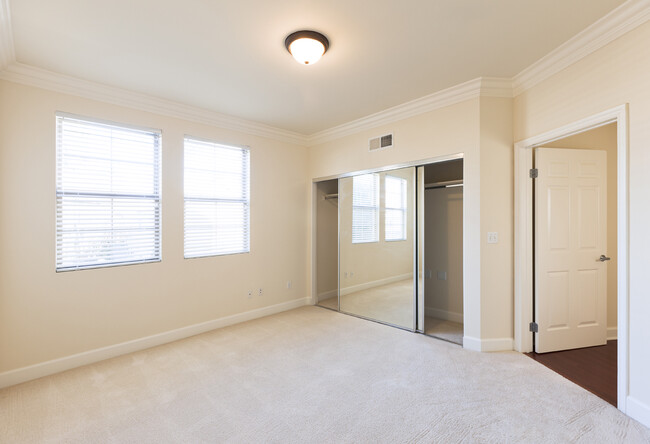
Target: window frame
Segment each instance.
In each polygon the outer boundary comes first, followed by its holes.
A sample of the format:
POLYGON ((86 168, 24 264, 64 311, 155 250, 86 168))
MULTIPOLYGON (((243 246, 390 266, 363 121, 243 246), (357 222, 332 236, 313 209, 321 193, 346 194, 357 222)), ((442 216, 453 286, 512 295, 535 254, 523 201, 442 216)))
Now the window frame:
MULTIPOLYGON (((55 188, 55 269, 56 273, 91 269, 107 268, 161 262, 162 256, 162 130, 141 126, 58 111, 55 114, 55 188), (67 119, 95 126, 101 126, 123 130, 147 133, 153 137, 152 181, 152 193, 120 193, 85 191, 66 191, 63 186, 63 160, 65 156, 62 137, 63 123, 67 119), (63 246, 62 238, 66 231, 61 228, 62 220, 63 203, 58 203, 67 197, 79 197, 110 201, 113 208, 113 199, 146 200, 153 201, 153 256, 144 259, 126 260, 96 263, 79 263, 75 265, 59 266, 63 254, 61 250, 63 246)), ((116 218, 112 213, 110 222, 113 227, 116 223, 116 218)), ((114 234, 117 228, 111 228, 110 233, 114 234)), ((111 188, 114 182, 111 178, 111 188)))
POLYGON ((385 200, 384 207, 384 241, 389 242, 393 242, 406 241, 408 237, 407 234, 407 221, 408 199, 408 180, 402 177, 385 174, 384 179, 385 200), (387 221, 389 211, 394 212, 400 211, 401 215, 402 224, 401 222, 402 234, 400 238, 388 238, 387 221), (400 183, 401 202, 402 206, 398 207, 390 207, 388 206, 386 197, 388 193, 387 180, 398 180, 400 183))
MULTIPOLYGON (((182 169, 183 175, 183 259, 194 259, 242 254, 248 254, 251 250, 251 207, 250 203, 251 199, 251 150, 249 146, 245 145, 229 144, 220 142, 210 139, 203 138, 185 134, 183 138, 183 165, 182 169), (202 144, 211 145, 215 148, 222 148, 232 150, 240 150, 246 153, 246 160, 242 165, 242 172, 241 176, 246 180, 246 185, 241 188, 245 190, 245 197, 238 199, 219 197, 211 197, 187 196, 186 191, 186 176, 187 172, 186 161, 186 144, 188 141, 202 144), (243 230, 245 237, 245 246, 242 250, 221 252, 209 252, 205 253, 188 255, 186 247, 187 235, 187 201, 197 202, 228 203, 240 203, 244 205, 245 211, 243 230)), ((212 171, 218 175, 218 171, 212 171)))

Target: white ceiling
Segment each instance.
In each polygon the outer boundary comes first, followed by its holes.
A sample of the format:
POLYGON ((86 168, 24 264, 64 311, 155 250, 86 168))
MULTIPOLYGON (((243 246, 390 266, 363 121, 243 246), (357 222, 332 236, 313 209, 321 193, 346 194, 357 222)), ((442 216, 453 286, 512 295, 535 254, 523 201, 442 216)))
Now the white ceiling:
POLYGON ((9 0, 16 58, 18 62, 80 78, 168 99, 304 134, 312 134, 481 76, 510 78, 624 2, 620 0, 231 0, 113 0, 107 1, 71 0, 9 0), (284 37, 297 29, 313 29, 325 33, 331 41, 330 51, 314 66, 300 66, 284 49, 284 37))

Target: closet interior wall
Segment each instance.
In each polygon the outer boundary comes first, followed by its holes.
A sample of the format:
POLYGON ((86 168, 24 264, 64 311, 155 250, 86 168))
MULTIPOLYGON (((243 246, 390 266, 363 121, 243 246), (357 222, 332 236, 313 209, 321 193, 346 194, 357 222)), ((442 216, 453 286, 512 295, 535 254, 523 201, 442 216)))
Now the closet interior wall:
POLYGON ((463 159, 452 161, 425 165, 425 233, 424 240, 425 256, 425 333, 438 336, 448 335, 452 332, 442 331, 438 332, 441 328, 456 329, 455 335, 442 338, 462 344, 463 305, 463 189, 462 185, 463 173, 463 159), (461 186, 443 187, 434 187, 434 185, 453 181, 460 182, 461 186), (448 321, 459 325, 450 324, 446 326, 438 321, 448 321))
POLYGON ((338 178, 317 183, 316 204, 317 233, 316 244, 316 272, 317 304, 329 308, 338 309, 338 300, 337 296, 338 282, 338 178))

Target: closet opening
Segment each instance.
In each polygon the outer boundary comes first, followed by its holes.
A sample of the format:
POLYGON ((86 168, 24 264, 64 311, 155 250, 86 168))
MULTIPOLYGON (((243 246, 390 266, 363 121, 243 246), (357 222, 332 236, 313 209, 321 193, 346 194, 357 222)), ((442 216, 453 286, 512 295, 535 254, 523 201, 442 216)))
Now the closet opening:
POLYGON ((463 337, 463 159, 424 165, 424 209, 423 214, 424 250, 424 325, 423 332, 427 335, 462 345, 463 337))
POLYGON ((462 346, 464 332, 463 293, 463 160, 461 153, 444 158, 345 174, 313 181, 313 241, 314 249, 312 299, 317 306, 445 340, 462 346))
POLYGON ((315 276, 316 284, 316 305, 338 311, 339 307, 338 294, 338 179, 332 179, 316 183, 315 209, 316 213, 315 217, 316 229, 316 272, 315 276))

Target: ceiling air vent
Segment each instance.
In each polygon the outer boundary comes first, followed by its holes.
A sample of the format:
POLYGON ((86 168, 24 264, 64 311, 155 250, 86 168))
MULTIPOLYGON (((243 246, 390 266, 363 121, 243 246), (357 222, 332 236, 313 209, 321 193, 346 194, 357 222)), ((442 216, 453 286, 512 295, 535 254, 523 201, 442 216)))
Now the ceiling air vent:
POLYGON ((383 149, 389 148, 393 147, 393 134, 391 133, 389 134, 383 135, 369 140, 369 151, 373 151, 383 149))

